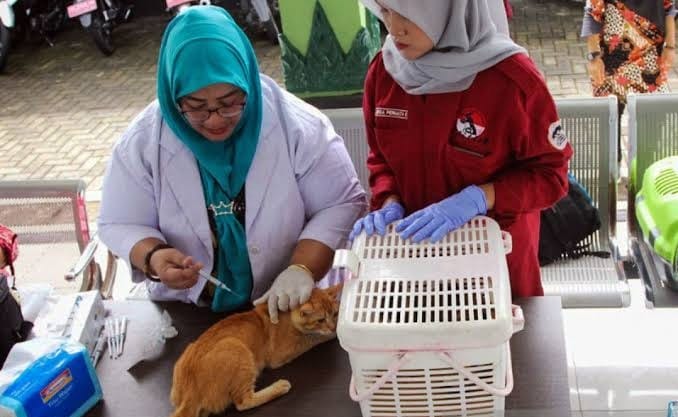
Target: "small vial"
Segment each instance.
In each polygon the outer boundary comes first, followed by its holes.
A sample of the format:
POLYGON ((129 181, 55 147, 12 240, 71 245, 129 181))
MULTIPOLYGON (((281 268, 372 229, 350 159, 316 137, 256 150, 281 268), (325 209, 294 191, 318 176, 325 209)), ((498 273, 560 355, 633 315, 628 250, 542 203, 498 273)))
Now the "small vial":
POLYGON ((328 273, 327 280, 328 278, 328 285, 331 287, 340 284, 344 283, 349 280, 353 279, 353 275, 349 268, 342 266, 337 267, 333 267, 328 273))

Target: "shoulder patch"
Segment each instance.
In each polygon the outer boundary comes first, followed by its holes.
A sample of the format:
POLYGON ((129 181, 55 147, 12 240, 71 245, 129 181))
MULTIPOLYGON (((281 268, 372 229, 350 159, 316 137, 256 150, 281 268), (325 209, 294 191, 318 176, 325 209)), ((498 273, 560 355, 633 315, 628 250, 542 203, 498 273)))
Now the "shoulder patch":
POLYGON ((562 151, 566 147, 568 140, 562 127, 560 120, 558 120, 550 124, 548 131, 548 139, 551 144, 557 149, 562 151))

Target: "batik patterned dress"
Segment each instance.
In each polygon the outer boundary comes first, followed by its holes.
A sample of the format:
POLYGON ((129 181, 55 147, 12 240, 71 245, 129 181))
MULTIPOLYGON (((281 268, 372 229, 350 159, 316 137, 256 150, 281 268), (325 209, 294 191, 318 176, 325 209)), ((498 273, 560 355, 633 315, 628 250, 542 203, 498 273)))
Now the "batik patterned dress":
MULTIPOLYGON (((606 96, 614 93, 619 99, 621 103, 626 103, 627 94, 631 92, 640 93, 668 91, 667 80, 667 71, 660 68, 660 59, 664 42, 664 28, 646 17, 642 16, 626 5, 624 1, 612 0, 589 0, 590 8, 589 12, 594 20, 602 25, 601 40, 601 53, 605 66, 605 75, 604 82, 600 85, 592 85, 594 96, 606 96)), ((663 7, 667 15, 673 8, 673 0, 663 0, 663 7)), ((646 0, 649 4, 652 0, 646 0)))

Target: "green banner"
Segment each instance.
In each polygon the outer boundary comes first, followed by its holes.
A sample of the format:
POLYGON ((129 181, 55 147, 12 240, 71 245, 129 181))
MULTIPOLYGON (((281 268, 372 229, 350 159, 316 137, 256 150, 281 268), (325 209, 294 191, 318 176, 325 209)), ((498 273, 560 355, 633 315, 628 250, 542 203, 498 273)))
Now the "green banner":
POLYGON ((361 6, 358 1, 336 0, 281 0, 280 5, 283 33, 281 37, 281 48, 284 80, 287 90, 303 97, 348 95, 362 91, 364 78, 370 61, 379 50, 381 43, 378 20, 361 6), (312 16, 308 15, 309 5, 313 7, 312 16), (332 16, 331 22, 327 15, 332 16), (292 5, 299 6, 292 9, 292 5))

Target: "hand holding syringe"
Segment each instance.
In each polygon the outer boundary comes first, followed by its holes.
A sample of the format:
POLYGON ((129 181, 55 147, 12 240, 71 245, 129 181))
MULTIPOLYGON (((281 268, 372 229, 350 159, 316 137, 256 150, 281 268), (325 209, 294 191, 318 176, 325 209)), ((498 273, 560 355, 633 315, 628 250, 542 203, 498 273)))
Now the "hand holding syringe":
POLYGON ((150 256, 149 263, 150 269, 158 274, 157 278, 170 288, 179 289, 189 288, 195 285, 200 276, 201 277, 214 285, 231 293, 234 293, 232 289, 204 270, 204 265, 200 262, 196 262, 191 256, 187 256, 175 248, 170 247, 158 250, 150 256))

